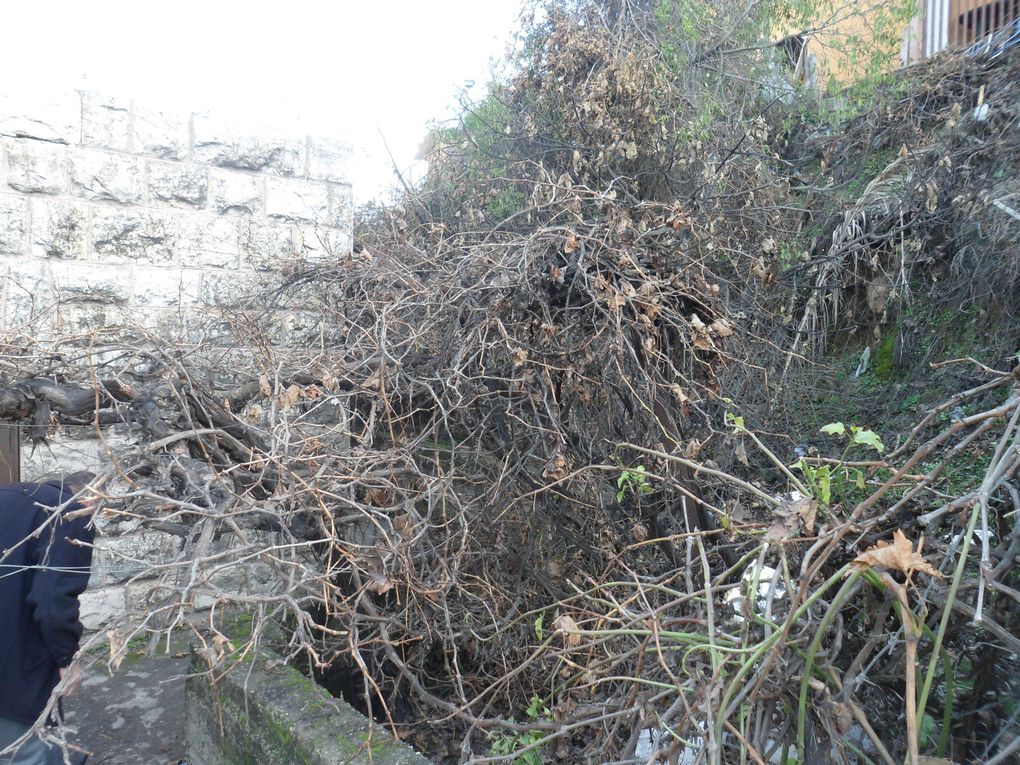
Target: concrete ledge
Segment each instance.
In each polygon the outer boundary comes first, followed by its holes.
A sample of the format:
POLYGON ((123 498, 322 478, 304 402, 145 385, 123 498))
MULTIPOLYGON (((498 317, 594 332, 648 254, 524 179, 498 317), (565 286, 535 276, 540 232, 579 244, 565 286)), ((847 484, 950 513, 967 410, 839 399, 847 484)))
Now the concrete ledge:
POLYGON ((333 698, 323 689, 294 669, 270 654, 240 663, 224 675, 217 671, 214 682, 210 677, 205 659, 193 646, 190 673, 186 685, 187 734, 190 762, 194 765, 251 765, 255 763, 278 765, 428 765, 428 760, 343 702, 333 698))

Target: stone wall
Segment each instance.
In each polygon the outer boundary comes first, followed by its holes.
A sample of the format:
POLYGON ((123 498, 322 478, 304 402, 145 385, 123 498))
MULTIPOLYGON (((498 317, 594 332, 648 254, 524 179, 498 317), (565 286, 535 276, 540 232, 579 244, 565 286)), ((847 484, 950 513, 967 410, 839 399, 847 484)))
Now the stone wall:
MULTIPOLYGON (((348 146, 336 141, 247 128, 213 114, 162 109, 131 100, 78 91, 41 96, 0 95, 0 339, 30 341, 73 335, 97 351, 152 335, 199 347, 230 339, 220 310, 256 293, 258 285, 272 282, 276 266, 300 256, 309 259, 351 252, 352 209, 348 146)), ((151 565, 181 565, 181 540, 158 532, 133 530, 128 523, 99 529, 92 585, 82 599, 82 621, 88 629, 99 629, 128 610, 143 610, 161 595, 155 579, 148 576, 151 565)), ((127 439, 113 431, 100 439, 83 427, 55 435, 47 446, 22 446, 22 480, 35 480, 67 469, 101 468, 127 439)), ((295 306, 274 307, 267 325, 273 343, 296 346, 317 329, 318 317, 295 306)), ((194 606, 210 605, 221 591, 251 591, 259 586, 257 568, 219 573, 194 592, 194 606)))
POLYGON ((336 141, 248 129, 213 115, 160 110, 133 101, 73 90, 44 99, 0 95, 0 324, 5 332, 44 336, 50 333, 100 333, 100 339, 147 331, 172 332, 182 329, 195 342, 209 341, 216 334, 210 310, 246 294, 277 264, 298 254, 312 259, 329 251, 343 253, 351 249, 352 210, 348 147, 336 141))
POLYGON ((429 760, 393 737, 388 730, 366 718, 342 701, 329 696, 325 690, 285 663, 280 657, 267 653, 244 660, 225 673, 220 667, 213 674, 201 653, 193 647, 191 668, 186 686, 187 737, 189 758, 193 765, 249 765, 253 763, 305 763, 309 765, 428 765, 429 760))

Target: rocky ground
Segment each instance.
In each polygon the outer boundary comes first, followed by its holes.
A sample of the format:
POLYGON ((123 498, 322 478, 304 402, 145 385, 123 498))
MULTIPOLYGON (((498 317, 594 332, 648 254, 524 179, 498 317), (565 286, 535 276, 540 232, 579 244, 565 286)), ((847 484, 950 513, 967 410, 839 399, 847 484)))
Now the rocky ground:
POLYGON ((185 651, 148 658, 129 656, 118 672, 111 676, 102 664, 94 666, 87 673, 81 689, 65 706, 67 724, 76 731, 72 740, 90 754, 88 765, 178 765, 187 762, 184 683, 188 660, 185 651))

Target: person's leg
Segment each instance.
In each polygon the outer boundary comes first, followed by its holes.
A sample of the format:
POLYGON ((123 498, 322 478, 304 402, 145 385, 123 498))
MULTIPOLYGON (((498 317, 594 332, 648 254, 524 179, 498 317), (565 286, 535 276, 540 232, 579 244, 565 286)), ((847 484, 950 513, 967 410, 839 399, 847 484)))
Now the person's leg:
MULTIPOLYGON (((12 760, 9 755, 0 756, 0 765, 58 765, 63 762, 63 758, 58 747, 50 747, 37 737, 31 737, 18 751, 12 760)), ((16 741, 28 731, 31 726, 0 717, 0 751, 16 741)))

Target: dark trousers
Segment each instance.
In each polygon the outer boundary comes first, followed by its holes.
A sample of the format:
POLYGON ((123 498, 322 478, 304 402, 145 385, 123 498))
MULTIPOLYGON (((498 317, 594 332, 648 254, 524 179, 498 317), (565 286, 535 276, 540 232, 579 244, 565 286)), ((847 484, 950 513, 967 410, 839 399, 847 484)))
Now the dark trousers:
MULTIPOLYGON (((0 765, 61 765, 65 762, 63 753, 59 747, 49 745, 37 737, 31 737, 19 750, 12 760, 9 754, 0 756, 0 765)), ((0 716, 0 751, 17 740, 32 727, 0 716)), ((69 751, 69 761, 74 765, 84 763, 85 759, 82 755, 69 751)))

